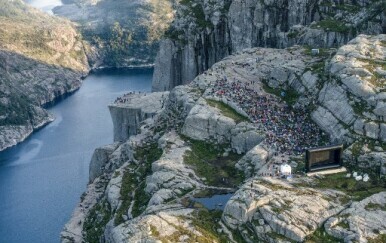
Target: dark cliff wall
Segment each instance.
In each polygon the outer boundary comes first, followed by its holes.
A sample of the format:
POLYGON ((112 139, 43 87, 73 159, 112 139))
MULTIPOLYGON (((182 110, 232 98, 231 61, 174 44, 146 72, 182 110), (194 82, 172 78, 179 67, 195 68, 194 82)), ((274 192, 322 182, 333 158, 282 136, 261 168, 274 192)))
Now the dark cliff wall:
POLYGON ((197 0, 183 0, 176 7, 177 11, 176 16, 171 28, 167 34, 167 38, 161 43, 156 62, 152 90, 157 91, 169 90, 177 85, 189 83, 196 76, 209 68, 216 62, 231 54, 246 48, 261 47, 284 48, 295 45, 307 45, 320 48, 338 47, 346 43, 359 34, 374 34, 385 33, 386 28, 385 13, 385 1, 359 0, 336 0, 332 1, 318 0, 237 0, 230 2, 218 0, 213 3, 197 0))

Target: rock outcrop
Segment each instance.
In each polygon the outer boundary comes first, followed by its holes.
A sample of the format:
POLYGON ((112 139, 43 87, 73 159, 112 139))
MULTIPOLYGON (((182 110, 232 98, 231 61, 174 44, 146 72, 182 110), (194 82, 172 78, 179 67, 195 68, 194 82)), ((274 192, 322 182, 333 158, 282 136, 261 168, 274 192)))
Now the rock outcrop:
MULTIPOLYGON (((368 48, 374 55, 375 66, 384 52, 384 35, 374 36, 361 35, 338 50, 321 49, 321 55, 311 55, 310 50, 299 46, 283 49, 257 48, 246 49, 215 64, 208 70, 194 79, 190 84, 176 87, 166 95, 162 93, 130 95, 118 98, 112 109, 122 109, 121 115, 111 112, 119 136, 122 141, 96 150, 90 169, 91 181, 87 191, 61 235, 62 242, 102 241, 109 242, 158 242, 219 242, 223 241, 238 242, 303 242, 309 240, 316 242, 342 239, 347 242, 383 239, 386 226, 383 222, 385 217, 385 182, 378 179, 385 169, 384 157, 386 153, 382 138, 375 139, 367 133, 359 134, 353 129, 357 119, 366 120, 374 116, 369 111, 358 113, 347 95, 357 102, 365 102, 368 97, 352 91, 344 85, 342 79, 362 70, 358 63, 352 60, 357 54, 352 50, 353 56, 343 54, 345 49, 359 50, 359 46, 368 48), (349 146, 344 152, 345 162, 349 168, 361 169, 370 175, 370 181, 358 181, 349 174, 310 177, 304 176, 304 148, 333 143, 340 140, 349 146), (196 198, 224 194, 233 193, 229 201, 216 201, 215 210, 205 203, 199 204, 196 198), (279 165, 285 162, 292 166, 295 175, 289 180, 277 176, 279 165), (128 131, 130 126, 135 126, 135 131, 129 136, 128 131), (92 188, 103 188, 103 194, 92 188), (332 130, 327 124, 335 125, 332 130), (372 47, 365 47, 371 41, 372 47), (345 61, 337 62, 343 56, 345 61)), ((378 96, 382 91, 374 87, 374 96, 378 96)), ((361 79, 364 85, 369 85, 370 79, 361 79)), ((384 77, 377 77, 379 83, 384 77)), ((384 69, 377 66, 374 70, 384 69)))
POLYGON ((141 122, 149 118, 153 118, 155 115, 161 111, 164 105, 165 100, 169 93, 170 92, 157 92, 145 95, 137 94, 129 94, 128 96, 124 96, 122 102, 117 102, 109 106, 110 113, 113 121, 114 129, 114 141, 123 141, 127 140, 130 136, 138 134, 141 122))
POLYGON ((152 91, 165 91, 177 85, 189 83, 197 75, 211 67, 214 63, 231 54, 236 53, 246 48, 259 47, 285 48, 295 45, 307 45, 316 48, 339 47, 346 43, 360 33, 373 35, 385 33, 386 29, 385 7, 383 1, 331 1, 319 0, 303 1, 299 0, 281 1, 277 0, 271 1, 250 0, 222 1, 183 1, 176 5, 176 16, 165 39, 161 44, 156 60, 152 91))
POLYGON ((337 214, 344 209, 338 200, 341 195, 333 192, 325 191, 319 191, 308 188, 299 188, 291 185, 280 180, 267 179, 247 181, 228 202, 223 213, 223 220, 230 228, 235 229, 248 225, 255 233, 258 239, 263 239, 268 241, 277 240, 275 235, 281 235, 296 242, 303 242, 305 238, 321 226, 325 220, 337 214))
POLYGON ((327 233, 339 239, 342 239, 346 242, 351 242, 355 241, 360 242, 367 242, 368 239, 376 238, 380 232, 384 232, 386 225, 385 220, 386 216, 385 206, 386 208, 386 192, 382 192, 371 196, 361 201, 352 203, 350 207, 344 210, 339 214, 328 219, 324 226, 327 233))
POLYGON ((85 46, 73 25, 68 21, 48 15, 26 5, 21 1, 9 1, 1 0, 0 5, 0 84, 0 151, 22 141, 35 130, 54 119, 47 111, 41 108, 41 106, 79 88, 81 84, 81 78, 87 74, 89 68, 86 55, 84 50, 85 46))
POLYGON ((365 136, 369 138, 384 141, 380 128, 385 119, 382 111, 383 97, 382 99, 383 90, 386 84, 386 77, 382 70, 385 70, 386 49, 385 46, 386 36, 382 35, 371 37, 360 35, 338 50, 336 54, 331 60, 327 68, 329 75, 328 80, 320 92, 319 97, 320 106, 312 115, 315 121, 326 129, 330 134, 335 133, 337 139, 341 138, 350 132, 365 136), (341 134, 334 131, 341 131, 341 134))
POLYGON ((232 148, 236 150, 240 154, 245 153, 258 144, 264 139, 264 135, 257 129, 255 127, 243 122, 237 123, 231 118, 222 115, 220 110, 207 104, 204 99, 199 99, 196 104, 191 110, 185 120, 185 122, 182 128, 182 134, 194 139, 204 141, 211 141, 222 144, 225 143, 230 143, 232 148))

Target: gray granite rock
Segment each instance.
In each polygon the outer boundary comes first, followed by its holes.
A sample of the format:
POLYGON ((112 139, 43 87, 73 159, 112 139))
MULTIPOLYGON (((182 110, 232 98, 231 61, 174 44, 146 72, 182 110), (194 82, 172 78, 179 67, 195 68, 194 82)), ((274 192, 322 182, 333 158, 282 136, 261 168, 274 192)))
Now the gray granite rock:
POLYGON ((138 134, 141 122, 149 118, 153 118, 157 113, 161 112, 164 105, 164 101, 168 96, 170 92, 155 92, 157 93, 145 94, 132 94, 122 97, 122 99, 128 99, 124 102, 119 102, 109 105, 110 113, 113 121, 114 129, 114 141, 123 141, 127 140, 130 136, 138 134))
POLYGON ((339 239, 342 239, 346 242, 366 242, 370 239, 376 238, 379 234, 379 232, 386 232, 386 211, 382 209, 386 206, 386 192, 380 192, 382 193, 375 194, 358 202, 353 202, 351 206, 343 211, 338 215, 330 218, 324 225, 327 233, 339 239), (348 227, 343 227, 338 223, 344 222, 348 227))
POLYGON ((89 181, 90 183, 94 181, 94 179, 98 177, 102 174, 104 170, 104 166, 108 163, 110 159, 110 155, 116 150, 119 144, 120 143, 116 143, 108 145, 96 149, 93 154, 90 162, 89 169, 89 181))

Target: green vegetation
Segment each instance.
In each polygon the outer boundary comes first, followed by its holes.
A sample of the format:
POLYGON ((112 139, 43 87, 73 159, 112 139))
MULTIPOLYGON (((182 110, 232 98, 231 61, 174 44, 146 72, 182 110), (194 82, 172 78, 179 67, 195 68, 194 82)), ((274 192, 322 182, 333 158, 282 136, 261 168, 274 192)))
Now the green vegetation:
POLYGON ((175 41, 179 41, 183 43, 182 44, 186 41, 183 40, 184 32, 181 30, 177 30, 172 26, 170 26, 166 31, 164 35, 165 38, 168 38, 175 41))
POLYGON ((342 227, 344 229, 349 229, 350 228, 348 222, 347 224, 346 220, 343 220, 339 222, 336 226, 342 227))
POLYGON ((216 230, 219 226, 218 222, 221 220, 222 211, 218 210, 208 210, 204 208, 199 210, 198 209, 196 217, 192 220, 193 224, 201 230, 199 231, 206 234, 204 235, 208 235, 211 238, 219 240, 221 242, 227 242, 227 237, 224 235, 220 235, 216 230))
POLYGON ((298 93, 292 88, 290 87, 286 88, 288 89, 273 88, 268 85, 267 82, 263 81, 263 88, 265 92, 269 93, 281 98, 281 99, 289 105, 292 106, 295 104, 299 97, 298 93), (282 92, 284 92, 284 96, 281 96, 282 92))
POLYGON ((214 100, 209 99, 205 99, 208 104, 209 105, 216 108, 220 110, 223 115, 232 119, 237 123, 239 123, 245 121, 249 121, 248 118, 238 113, 238 112, 228 105, 222 102, 214 100))
POLYGON ((386 243, 386 234, 381 234, 376 237, 377 238, 371 239, 367 239, 368 241, 368 243, 386 243))
MULTIPOLYGON (((220 228, 219 222, 221 218, 222 211, 216 210, 208 210, 204 208, 199 208, 193 213, 192 217, 181 217, 181 219, 186 220, 190 220, 192 226, 194 226, 195 230, 201 233, 200 235, 179 225, 173 225, 177 230, 176 232, 170 235, 164 237, 160 237, 160 234, 154 226, 151 229, 152 235, 157 237, 162 242, 179 242, 181 241, 180 237, 184 236, 188 238, 186 242, 197 242, 210 243, 214 242, 225 243, 229 242, 227 235, 223 233, 219 233, 216 229, 220 228)), ((233 233, 233 238, 238 242, 243 242, 242 238, 239 234, 231 232, 233 233)))
MULTIPOLYGON (((366 141, 362 140, 358 140, 354 143, 352 144, 351 151, 354 157, 359 157, 357 156, 361 155, 361 151, 364 146, 367 145, 368 149, 372 151, 376 150, 375 149, 375 146, 379 146, 380 147, 384 150, 386 150, 386 142, 380 142, 380 141, 368 138, 366 138, 366 141)), ((369 173, 374 173, 378 175, 379 175, 379 171, 366 171, 369 173)))
POLYGON ((181 0, 180 3, 180 4, 184 5, 188 8, 184 13, 185 15, 189 15, 192 14, 196 21, 196 24, 201 28, 212 27, 212 25, 211 21, 206 20, 204 10, 201 4, 195 2, 191 0, 181 0))
POLYGON ((372 76, 368 79, 367 79, 370 83, 376 87, 383 88, 385 87, 386 81, 385 77, 377 72, 376 73, 376 68, 380 68, 384 70, 386 70, 386 61, 380 60, 370 59, 360 58, 356 58, 360 61, 366 63, 364 66, 366 69, 372 73, 372 76))
POLYGON ((353 109, 356 114, 361 116, 363 113, 364 112, 368 111, 367 105, 365 101, 360 101, 362 102, 355 102, 352 106, 353 109))
POLYGON ((288 39, 289 38, 294 38, 298 37, 299 33, 298 31, 293 31, 287 34, 288 39))
POLYGON ((151 174, 151 164, 160 158, 162 154, 162 150, 158 148, 158 144, 154 142, 147 145, 136 150, 135 157, 140 163, 138 165, 132 164, 126 168, 123 174, 122 181, 122 186, 120 191, 122 203, 120 207, 117 209, 114 224, 118 225, 124 222, 123 215, 127 214, 129 207, 133 203, 132 211, 131 213, 133 217, 136 217, 143 213, 150 199, 150 195, 147 194, 144 190, 146 186, 145 180, 147 175, 151 174))
POLYGON ((316 183, 313 187, 318 188, 323 188, 334 189, 339 190, 344 192, 351 197, 352 200, 357 201, 363 200, 365 198, 372 195, 386 190, 386 183, 374 179, 370 182, 357 181, 353 178, 345 178, 346 173, 338 173, 336 174, 327 175, 321 179, 315 179, 316 183))
POLYGON ((348 33, 351 29, 351 28, 341 21, 330 18, 329 19, 325 19, 320 21, 311 27, 315 27, 324 29, 329 31, 341 33, 348 33))
POLYGON ((90 210, 89 214, 86 219, 83 226, 83 230, 85 233, 84 238, 85 242, 92 243, 99 243, 100 241, 100 237, 103 235, 104 229, 106 225, 109 221, 111 217, 111 209, 109 204, 105 199, 97 204, 90 210))
POLYGON ((184 162, 189 165, 193 167, 198 176, 205 178, 208 185, 226 187, 235 187, 241 183, 244 179, 243 173, 235 168, 235 163, 242 157, 232 152, 230 152, 228 156, 223 156, 224 151, 224 147, 217 145, 195 140, 191 140, 186 138, 185 139, 189 144, 192 150, 186 152, 184 158, 184 162))
POLYGON ((298 164, 297 165, 293 170, 293 172, 294 174, 299 173, 304 173, 306 171, 305 168, 305 160, 304 155, 300 155, 302 156, 292 157, 294 156, 290 157, 290 161, 294 161, 298 164))
POLYGON ((314 233, 306 238, 305 243, 322 243, 320 242, 327 243, 343 243, 344 241, 340 239, 334 237, 326 233, 324 227, 320 227, 322 228, 317 229, 314 233))
POLYGON ((83 50, 75 51, 73 47, 76 44, 80 44, 78 36, 75 36, 75 40, 70 42, 76 32, 73 26, 69 21, 46 14, 31 7, 20 0, 9 1, 7 0, 0 0, 0 48, 11 52, 18 53, 24 56, 40 62, 52 65, 56 65, 79 71, 84 70, 87 62, 83 50))
MULTIPOLYGON (((334 6, 331 2, 327 1, 329 2, 322 2, 320 5, 324 7, 328 7, 333 8, 337 10, 346 11, 352 13, 356 13, 360 11, 361 9, 361 7, 357 5, 345 4, 346 3, 340 4, 334 4, 334 6)), ((335 14, 335 11, 334 12, 335 14)))
POLYGON ((294 241, 288 238, 283 235, 280 234, 273 231, 271 231, 267 233, 268 236, 273 239, 276 240, 287 242, 295 243, 297 241, 294 241))
POLYGON ((0 126, 7 125, 26 125, 30 119, 34 117, 34 112, 32 106, 32 101, 27 97, 22 94, 18 94, 17 92, 10 96, 8 104, 4 104, 0 103, 0 118, 0 126))
POLYGON ((379 210, 386 211, 386 205, 382 205, 374 203, 370 203, 366 205, 365 208, 367 210, 379 210))
POLYGON ((113 26, 111 26, 109 34, 107 40, 107 51, 112 63, 117 63, 125 56, 129 55, 130 53, 130 44, 131 44, 133 40, 133 36, 130 30, 123 28, 122 27, 119 23, 120 22, 115 22, 113 26))

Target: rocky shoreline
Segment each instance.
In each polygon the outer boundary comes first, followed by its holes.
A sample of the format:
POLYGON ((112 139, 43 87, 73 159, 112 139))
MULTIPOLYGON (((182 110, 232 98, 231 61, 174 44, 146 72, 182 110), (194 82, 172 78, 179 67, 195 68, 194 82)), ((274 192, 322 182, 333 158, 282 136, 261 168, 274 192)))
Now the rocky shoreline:
POLYGON ((186 85, 178 86, 169 92, 145 94, 128 94, 109 106, 113 121, 115 143, 96 150, 90 164, 90 185, 61 234, 61 242, 206 242, 257 242, 325 242, 329 241, 360 242, 382 242, 386 233, 386 187, 384 183, 386 147, 382 129, 385 115, 382 109, 385 80, 384 62, 386 55, 386 35, 370 36, 361 35, 333 52, 323 49, 321 55, 312 55, 306 47, 297 46, 285 49, 256 48, 246 49, 224 59, 186 85), (321 175, 310 177, 304 175, 304 157, 290 143, 305 148, 315 134, 314 130, 303 130, 304 142, 294 134, 289 140, 281 139, 290 131, 300 124, 292 115, 303 108, 311 114, 303 123, 317 125, 327 136, 325 143, 341 142, 345 144, 344 162, 349 170, 370 174, 370 182, 358 181, 349 174, 321 175), (205 205, 196 202, 193 198, 210 196, 226 192, 234 193, 223 211, 207 209, 205 205), (294 173, 292 181, 274 176, 274 167, 285 162, 292 166, 294 173), (270 106, 265 109, 252 108, 249 104, 266 105, 263 97, 270 97, 270 106), (355 122, 364 120, 363 130, 358 130, 355 122), (378 124, 378 133, 371 131, 373 123, 378 124), (275 124, 265 119, 266 110, 275 124), (275 117, 288 117, 284 122, 275 117), (321 108, 327 115, 319 116, 321 108), (356 106, 363 103, 361 110, 356 106), (371 58, 363 58, 369 54, 371 58))
MULTIPOLYGON (((62 91, 60 93, 56 92, 56 91, 48 95, 49 99, 39 102, 41 106, 37 106, 34 108, 40 112, 41 116, 32 123, 38 122, 38 125, 15 126, 3 127, 0 130, 0 151, 2 151, 24 141, 27 138, 34 132, 42 128, 46 125, 51 122, 55 119, 50 113, 46 111, 44 107, 49 106, 55 105, 58 100, 59 102, 65 97, 72 94, 81 88, 82 81, 91 73, 105 70, 116 69, 118 67, 97 67, 89 70, 88 74, 83 73, 78 79, 77 85, 68 90, 62 91)), ((151 68, 155 65, 141 65, 137 66, 126 66, 117 69, 129 69, 146 68, 151 68)))

